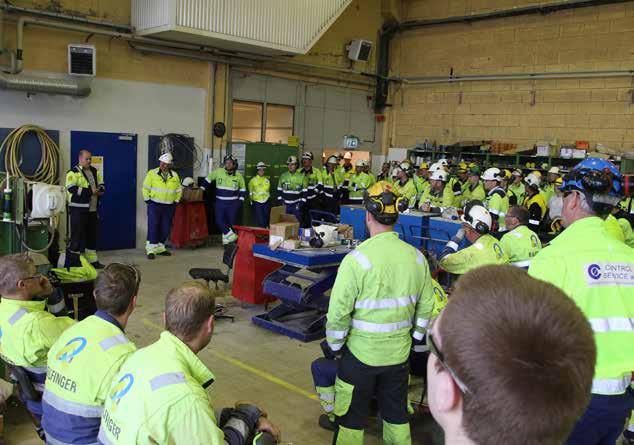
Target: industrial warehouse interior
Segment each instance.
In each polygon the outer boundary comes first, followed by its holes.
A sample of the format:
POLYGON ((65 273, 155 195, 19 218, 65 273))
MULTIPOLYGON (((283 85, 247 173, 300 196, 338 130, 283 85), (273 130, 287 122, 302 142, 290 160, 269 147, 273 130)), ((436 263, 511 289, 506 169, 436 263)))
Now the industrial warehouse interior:
POLYGON ((634 445, 634 0, 0 0, 0 445, 257 444, 332 445, 634 445))

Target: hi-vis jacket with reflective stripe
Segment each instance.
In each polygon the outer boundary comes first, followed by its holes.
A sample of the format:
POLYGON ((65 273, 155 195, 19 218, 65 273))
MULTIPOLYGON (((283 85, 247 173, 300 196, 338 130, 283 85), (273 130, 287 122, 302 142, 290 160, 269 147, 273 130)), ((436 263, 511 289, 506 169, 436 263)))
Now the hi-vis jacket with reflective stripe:
POLYGON ((500 218, 500 226, 502 226, 504 217, 508 211, 509 205, 508 197, 504 189, 500 187, 496 187, 488 192, 484 202, 485 206, 489 211, 494 220, 500 218))
POLYGON ((481 236, 474 244, 458 251, 458 245, 451 241, 446 246, 455 252, 442 257, 439 263, 440 267, 449 272, 455 274, 464 274, 473 269, 486 265, 504 264, 508 263, 508 257, 503 250, 499 241, 489 234, 481 236))
POLYGON ((96 280, 97 276, 97 272, 93 265, 82 255, 74 255, 72 259, 66 257, 66 253, 61 253, 58 262, 57 267, 52 268, 51 270, 62 283, 73 283, 96 280))
POLYGON ((523 205, 529 210, 529 223, 531 227, 537 228, 540 224, 546 213, 547 206, 541 194, 538 193, 532 196, 526 195, 523 205))
POLYGON ((461 204, 465 204, 469 201, 474 200, 478 200, 484 202, 486 195, 482 182, 478 182, 474 188, 469 182, 469 185, 463 193, 463 197, 461 204))
POLYGON ((251 202, 266 203, 270 198, 270 181, 268 177, 256 175, 249 182, 248 186, 249 194, 251 202))
POLYGON ((326 329, 327 340, 332 350, 339 351, 345 344, 357 359, 370 366, 385 366, 403 363, 408 359, 412 337, 422 340, 434 307, 434 294, 428 264, 422 253, 400 240, 396 232, 386 232, 370 238, 345 257, 339 269, 330 299, 326 329))
POLYGON ((361 172, 356 174, 350 178, 349 191, 349 197, 350 201, 354 204, 362 204, 364 195, 366 190, 372 186, 375 182, 374 177, 364 172, 361 172))
POLYGON ((302 202, 306 202, 306 197, 308 190, 308 180, 298 169, 294 174, 289 171, 284 172, 280 177, 278 183, 278 201, 287 205, 293 205, 302 202))
POLYGON ((440 208, 444 209, 448 207, 452 207, 456 205, 456 200, 461 200, 460 196, 456 197, 453 192, 452 188, 447 184, 443 188, 442 192, 438 193, 430 187, 423 193, 420 200, 420 204, 429 203, 432 208, 440 208))
POLYGON ((629 385, 634 367, 634 250, 623 243, 612 238, 605 229, 605 222, 597 217, 588 217, 576 221, 569 226, 533 259, 528 272, 531 276, 551 283, 563 290, 581 309, 589 320, 594 331, 597 348, 597 358, 592 393, 608 395, 622 394, 629 385))
POLYGON ((509 258, 509 262, 514 263, 519 267, 528 267, 532 258, 541 250, 542 246, 538 236, 526 226, 521 225, 502 236, 500 243, 503 250, 509 258))
POLYGON ((88 317, 65 331, 51 348, 48 354, 48 375, 43 400, 43 413, 42 424, 49 442, 55 444, 96 443, 104 404, 109 392, 112 380, 127 357, 136 350, 135 345, 128 340, 114 318, 105 312, 97 311, 95 315, 88 317))
POLYGON ((177 203, 181 200, 182 190, 179 174, 171 169, 168 173, 167 181, 163 179, 160 169, 156 168, 148 172, 145 178, 142 191, 144 201, 150 201, 162 204, 172 204, 177 203))
POLYGON ((221 201, 229 201, 244 200, 246 196, 246 187, 243 175, 239 172, 235 171, 230 174, 223 168, 218 168, 212 172, 207 176, 206 181, 210 184, 215 181, 216 183, 216 194, 217 204, 221 201))
POLYGON ((213 409, 204 388, 213 382, 214 376, 193 352, 181 340, 165 330, 158 341, 134 353, 127 359, 114 379, 104 407, 99 438, 101 444, 141 445, 160 444, 194 444, 221 445, 225 444, 223 431, 218 428, 213 409))
POLYGON ((318 197, 323 191, 323 184, 322 171, 315 167, 313 167, 309 170, 301 169, 301 173, 305 176, 306 180, 306 190, 307 188, 306 197, 307 201, 310 201, 318 197))
POLYGON ((68 198, 68 206, 71 208, 80 209, 83 211, 89 211, 91 195, 93 195, 90 183, 86 175, 90 174, 94 175, 96 187, 103 186, 104 182, 101 173, 93 167, 90 166, 89 173, 87 173, 78 165, 66 173, 66 187, 68 198))
POLYGON ((508 186, 509 204, 518 205, 522 205, 524 201, 526 195, 526 191, 524 183, 513 183, 508 186))
POLYGON ((329 174, 325 168, 322 172, 322 180, 324 188, 323 189, 324 195, 328 198, 336 198, 339 191, 343 184, 343 178, 337 174, 336 170, 329 174))
POLYGON ((44 368, 45 375, 48 351, 62 333, 76 322, 68 317, 56 317, 45 311, 46 301, 24 301, 2 298, 0 304, 0 353, 8 361, 18 366, 29 368, 44 368))
POLYGON ((396 180, 392 185, 392 186, 400 196, 409 199, 409 207, 412 208, 416 205, 417 190, 413 179, 409 178, 405 184, 401 184, 400 180, 396 180))
POLYGON ((416 175, 413 178, 415 186, 417 191, 417 195, 416 197, 419 202, 424 192, 430 188, 430 184, 428 180, 423 177, 416 175))

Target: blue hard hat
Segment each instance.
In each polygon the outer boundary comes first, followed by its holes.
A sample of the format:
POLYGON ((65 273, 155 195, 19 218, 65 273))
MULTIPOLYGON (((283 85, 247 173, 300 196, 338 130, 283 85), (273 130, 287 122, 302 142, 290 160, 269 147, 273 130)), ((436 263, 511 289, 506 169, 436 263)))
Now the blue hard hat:
POLYGON ((610 181, 612 186, 606 191, 608 195, 617 197, 622 195, 622 177, 618 167, 610 161, 600 158, 594 158, 590 157, 582 161, 573 168, 570 173, 563 178, 563 183, 559 190, 565 191, 572 190, 578 190, 584 192, 597 193, 596 189, 589 189, 589 182, 584 180, 585 177, 593 176, 593 184, 602 177, 605 182, 606 190, 610 181))

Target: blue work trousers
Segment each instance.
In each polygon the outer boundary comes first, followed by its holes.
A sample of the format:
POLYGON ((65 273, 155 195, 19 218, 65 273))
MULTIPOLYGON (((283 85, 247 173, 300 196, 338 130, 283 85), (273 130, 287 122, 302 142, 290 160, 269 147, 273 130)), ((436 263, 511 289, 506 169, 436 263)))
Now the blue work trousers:
POLYGON ((301 223, 302 219, 302 216, 299 203, 296 204, 286 205, 285 206, 285 210, 286 214, 293 215, 297 218, 297 221, 301 223))
POLYGON ((322 357, 313 361, 311 365, 311 370, 315 387, 330 387, 335 385, 337 374, 338 364, 337 360, 322 357))
POLYGON ((228 234, 231 230, 232 226, 236 224, 238 219, 239 211, 242 205, 243 201, 238 199, 229 201, 217 199, 215 205, 215 223, 224 235, 228 234))
POLYGON ((174 204, 162 204, 151 201, 149 201, 147 205, 148 225, 148 240, 150 244, 164 244, 169 237, 176 205, 174 204))
POLYGON ((254 212, 255 214, 256 226, 260 227, 265 228, 269 226, 270 212, 270 201, 263 203, 254 202, 253 205, 254 212))
POLYGON ((586 411, 576 425, 566 444, 567 445, 614 445, 623 432, 626 419, 634 408, 634 391, 630 387, 625 394, 612 396, 602 395, 592 395, 590 403, 586 411))

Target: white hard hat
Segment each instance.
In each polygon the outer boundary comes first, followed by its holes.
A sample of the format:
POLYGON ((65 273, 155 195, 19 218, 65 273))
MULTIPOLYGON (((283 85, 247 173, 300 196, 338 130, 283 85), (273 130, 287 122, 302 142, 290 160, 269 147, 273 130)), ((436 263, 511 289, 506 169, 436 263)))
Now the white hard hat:
POLYGON ((397 177, 398 175, 402 170, 399 168, 397 167, 393 169, 392 173, 392 177, 397 177))
POLYGON ((286 163, 288 164, 286 165, 293 164, 298 164, 298 160, 296 156, 289 156, 286 163))
POLYGON ((447 172, 443 170, 436 170, 431 174, 430 179, 431 180, 438 180, 443 182, 447 182, 448 180, 448 176, 449 176, 447 172))
POLYGON ((437 162, 435 163, 433 163, 429 168, 429 172, 433 173, 434 172, 441 170, 441 171, 444 170, 444 167, 440 164, 437 162))
POLYGON ((303 161, 304 159, 313 160, 314 158, 314 156, 312 152, 304 152, 302 156, 303 161))
POLYGON ((541 177, 534 173, 536 172, 531 172, 533 173, 528 174, 524 180, 527 185, 537 188, 541 185, 541 177))
POLYGON ((172 164, 173 162, 173 157, 171 153, 168 152, 163 154, 159 157, 159 161, 166 164, 172 164))
POLYGON ((448 166, 449 164, 447 160, 448 159, 442 158, 437 161, 437 163, 443 166, 448 166))
POLYGON ((343 157, 343 159, 350 159, 351 161, 352 157, 352 153, 350 152, 346 152, 343 157))
POLYGON ((504 177, 504 176, 500 170, 500 169, 494 167, 488 169, 484 171, 483 175, 481 177, 482 180, 501 181, 504 177))
POLYGON ((513 169, 512 176, 516 176, 519 177, 523 176, 522 171, 518 169, 515 169, 514 171, 513 169))
POLYGON ((258 162, 256 166, 256 169, 263 169, 267 167, 267 165, 263 162, 258 162))
POLYGON ((327 164, 338 164, 339 162, 339 160, 337 156, 335 155, 331 155, 327 160, 327 164))
POLYGON ((558 175, 560 174, 560 170, 559 167, 552 166, 548 171, 549 174, 554 174, 558 175))
POLYGON ((356 161, 355 165, 358 167, 365 167, 366 165, 366 161, 362 159, 360 159, 356 161))
POLYGON ((479 233, 484 234, 488 233, 491 229, 492 223, 492 217, 488 210, 483 206, 478 203, 474 204, 467 204, 464 209, 464 214, 460 217, 461 221, 467 224, 479 233))
POLYGON ((194 185, 194 179, 191 177, 187 177, 183 179, 182 184, 185 187, 189 187, 193 185, 194 185))

